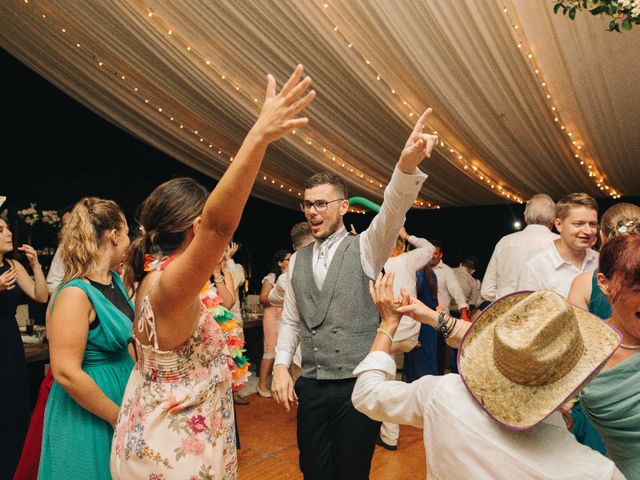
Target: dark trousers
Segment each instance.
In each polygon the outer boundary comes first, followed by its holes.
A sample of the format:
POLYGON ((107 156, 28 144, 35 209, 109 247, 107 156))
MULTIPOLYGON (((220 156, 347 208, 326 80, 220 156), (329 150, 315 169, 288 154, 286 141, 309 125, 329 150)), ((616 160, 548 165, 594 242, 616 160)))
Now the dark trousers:
POLYGON ((299 403, 297 413, 297 436, 300 455, 300 467, 306 480, 355 480, 368 479, 376 439, 380 429, 380 422, 374 421, 356 410, 350 400, 356 379, 330 380, 319 380, 300 377, 295 384, 295 389, 299 403))

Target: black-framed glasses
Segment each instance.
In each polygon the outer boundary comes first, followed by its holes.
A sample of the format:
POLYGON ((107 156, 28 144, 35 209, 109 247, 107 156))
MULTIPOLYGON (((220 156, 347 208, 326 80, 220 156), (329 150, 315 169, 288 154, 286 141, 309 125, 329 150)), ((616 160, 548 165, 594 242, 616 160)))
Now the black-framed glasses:
POLYGON ((300 207, 303 212, 310 212, 312 207, 315 208, 316 212, 322 212, 327 210, 329 204, 338 201, 344 200, 344 198, 339 198, 330 201, 322 200, 317 200, 313 202, 305 201, 300 203, 300 207))

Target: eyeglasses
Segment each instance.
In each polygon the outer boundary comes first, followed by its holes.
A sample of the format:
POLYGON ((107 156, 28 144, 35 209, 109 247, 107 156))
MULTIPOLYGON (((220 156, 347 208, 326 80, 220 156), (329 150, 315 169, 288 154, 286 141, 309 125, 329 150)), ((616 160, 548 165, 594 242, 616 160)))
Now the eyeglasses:
POLYGON ((303 212, 310 212, 312 207, 315 208, 316 212, 323 212, 327 210, 329 204, 338 201, 344 200, 344 198, 339 198, 331 201, 317 200, 313 202, 305 201, 300 203, 300 207, 303 212))

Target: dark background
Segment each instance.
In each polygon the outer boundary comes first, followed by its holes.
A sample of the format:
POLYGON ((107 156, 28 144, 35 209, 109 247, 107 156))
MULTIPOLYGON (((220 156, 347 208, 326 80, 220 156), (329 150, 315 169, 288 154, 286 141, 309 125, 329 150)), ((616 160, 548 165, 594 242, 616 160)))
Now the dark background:
MULTIPOLYGON (((192 176, 210 189, 217 183, 114 126, 57 89, 3 50, 0 50, 0 66, 4 79, 2 146, 2 167, 0 177, 0 194, 8 197, 5 206, 12 212, 36 203, 38 209, 59 209, 88 195, 113 199, 121 205, 133 226, 134 213, 140 202, 160 183, 176 176, 192 176)), ((500 237, 514 231, 513 221, 523 219, 524 205, 496 205, 483 207, 449 208, 426 211, 415 210, 408 213, 406 227, 409 232, 423 237, 439 239, 443 245, 446 263, 454 267, 464 255, 475 255, 479 261, 477 276, 481 278, 494 246, 500 237)), ((304 219, 301 212, 273 205, 253 197, 248 202, 239 228, 234 239, 242 245, 236 259, 244 264, 250 281, 250 292, 259 292, 261 278, 267 273, 272 253, 278 249, 290 247, 288 233, 293 224, 304 219)), ((35 225, 32 238, 35 248, 54 247, 56 242, 54 229, 45 225, 35 225)), ((345 220, 347 228, 352 222, 359 232, 368 226, 372 215, 348 214, 345 220)), ((615 201, 604 198, 599 200, 601 213, 615 201)), ((619 200, 638 202, 638 197, 619 200)), ((22 242, 27 233, 18 231, 22 242)))

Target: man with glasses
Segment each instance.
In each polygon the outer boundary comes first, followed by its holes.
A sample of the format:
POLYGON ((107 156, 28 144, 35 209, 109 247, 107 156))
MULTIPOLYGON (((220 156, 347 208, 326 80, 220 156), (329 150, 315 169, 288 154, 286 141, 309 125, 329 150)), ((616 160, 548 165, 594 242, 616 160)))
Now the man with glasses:
POLYGON ((369 281, 377 276, 392 250, 408 209, 412 206, 426 177, 417 167, 424 158, 429 156, 437 140, 436 136, 423 133, 424 121, 431 110, 427 109, 420 118, 406 143, 386 190, 381 210, 366 230, 359 235, 349 235, 342 220, 349 208, 347 187, 341 176, 328 172, 316 174, 306 180, 304 198, 301 206, 315 241, 295 253, 290 261, 272 384, 272 395, 289 410, 289 405, 298 399, 297 430, 300 464, 305 479, 367 479, 380 424, 355 410, 351 402, 351 395, 356 379, 352 371, 366 355, 379 327, 379 316, 369 294, 369 281), (302 374, 294 386, 288 370, 299 339, 302 352, 302 374))

